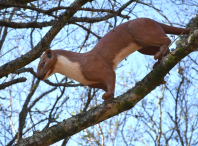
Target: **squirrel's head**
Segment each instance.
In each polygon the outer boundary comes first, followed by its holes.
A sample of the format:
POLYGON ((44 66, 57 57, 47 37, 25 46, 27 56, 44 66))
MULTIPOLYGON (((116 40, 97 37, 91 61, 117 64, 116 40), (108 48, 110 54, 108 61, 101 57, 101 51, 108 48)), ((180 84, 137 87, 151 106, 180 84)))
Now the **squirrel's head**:
POLYGON ((38 65, 37 71, 37 75, 39 79, 44 80, 48 78, 49 77, 54 74, 54 68, 57 61, 57 56, 52 50, 48 49, 48 51, 47 49, 41 58, 40 61, 38 65))

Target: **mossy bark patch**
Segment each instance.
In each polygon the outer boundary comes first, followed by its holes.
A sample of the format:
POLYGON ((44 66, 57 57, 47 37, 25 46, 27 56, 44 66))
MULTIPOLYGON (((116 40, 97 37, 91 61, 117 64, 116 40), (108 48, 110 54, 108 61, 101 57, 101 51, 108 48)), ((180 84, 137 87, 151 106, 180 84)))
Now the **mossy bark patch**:
POLYGON ((125 100, 127 101, 122 102, 118 105, 115 107, 117 108, 119 113, 123 111, 125 111, 132 108, 133 106, 134 108, 134 104, 133 100, 128 100, 130 101, 125 100))
POLYGON ((144 96, 146 93, 146 89, 143 87, 137 87, 136 91, 135 89, 135 94, 139 96, 144 96))
POLYGON ((197 42, 196 41, 196 39, 194 35, 193 34, 190 38, 190 42, 193 43, 197 42))

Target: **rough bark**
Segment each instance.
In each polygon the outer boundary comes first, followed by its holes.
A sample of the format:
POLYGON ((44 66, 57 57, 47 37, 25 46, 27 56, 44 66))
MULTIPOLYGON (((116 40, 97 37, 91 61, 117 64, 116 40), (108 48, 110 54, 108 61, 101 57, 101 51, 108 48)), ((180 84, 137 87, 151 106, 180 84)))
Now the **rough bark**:
POLYGON ((190 53, 194 51, 198 48, 198 30, 195 34, 191 36, 190 43, 185 42, 181 44, 187 44, 182 46, 181 46, 172 52, 172 53, 165 57, 163 59, 157 67, 152 71, 143 79, 139 82, 131 89, 122 95, 108 102, 106 102, 85 112, 79 114, 68 119, 64 120, 58 124, 39 132, 34 132, 33 136, 20 140, 16 146, 21 146, 26 145, 31 146, 40 145, 44 146, 52 144, 67 137, 79 132, 84 129, 103 121, 120 113, 132 108, 149 93, 159 85, 163 80, 166 74, 182 59, 190 53))
POLYGON ((0 5, 0 10, 3 9, 8 8, 6 7, 1 6, 4 4, 26 4, 37 0, 1 0, 0 5))

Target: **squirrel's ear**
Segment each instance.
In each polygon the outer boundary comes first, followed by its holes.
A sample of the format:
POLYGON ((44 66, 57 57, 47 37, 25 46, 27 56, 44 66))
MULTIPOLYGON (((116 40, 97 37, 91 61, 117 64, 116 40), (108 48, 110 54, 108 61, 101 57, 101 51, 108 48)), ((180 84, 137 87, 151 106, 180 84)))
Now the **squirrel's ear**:
POLYGON ((47 53, 47 56, 49 59, 52 58, 52 50, 51 49, 47 49, 45 53, 47 53))

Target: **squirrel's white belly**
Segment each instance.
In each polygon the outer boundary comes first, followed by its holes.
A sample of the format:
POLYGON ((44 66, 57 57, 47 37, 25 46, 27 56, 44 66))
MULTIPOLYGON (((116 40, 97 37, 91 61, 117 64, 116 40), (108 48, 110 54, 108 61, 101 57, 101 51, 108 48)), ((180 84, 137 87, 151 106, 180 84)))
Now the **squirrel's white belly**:
POLYGON ((129 55, 137 50, 141 49, 142 47, 137 45, 136 43, 132 43, 130 44, 126 47, 122 49, 122 51, 118 53, 115 57, 113 61, 114 63, 113 69, 115 70, 118 64, 129 55))
POLYGON ((73 79, 83 84, 87 84, 86 85, 97 83, 97 82, 90 81, 86 80, 82 74, 80 67, 80 64, 77 62, 71 62, 70 60, 63 56, 59 55, 57 59, 58 59, 57 64, 55 66, 55 70, 56 72, 66 76, 70 78, 71 79, 73 79))

